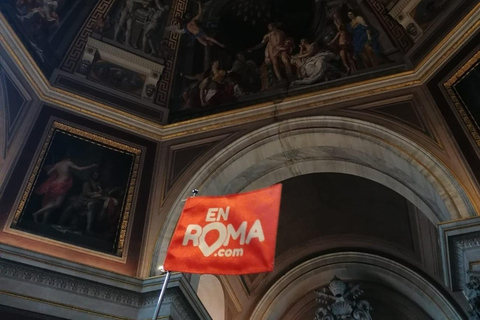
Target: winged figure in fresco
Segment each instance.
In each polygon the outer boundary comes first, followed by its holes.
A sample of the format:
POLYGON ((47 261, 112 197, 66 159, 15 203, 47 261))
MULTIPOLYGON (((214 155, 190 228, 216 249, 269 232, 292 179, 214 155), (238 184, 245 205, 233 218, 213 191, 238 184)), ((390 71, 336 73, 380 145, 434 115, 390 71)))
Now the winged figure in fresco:
POLYGON ((187 15, 185 20, 175 16, 174 21, 176 23, 166 28, 166 30, 177 33, 182 34, 187 34, 192 36, 200 43, 204 46, 208 46, 217 45, 223 48, 226 46, 221 43, 214 38, 210 36, 200 27, 198 22, 202 14, 202 7, 200 2, 196 2, 198 3, 198 14, 190 20, 187 15))

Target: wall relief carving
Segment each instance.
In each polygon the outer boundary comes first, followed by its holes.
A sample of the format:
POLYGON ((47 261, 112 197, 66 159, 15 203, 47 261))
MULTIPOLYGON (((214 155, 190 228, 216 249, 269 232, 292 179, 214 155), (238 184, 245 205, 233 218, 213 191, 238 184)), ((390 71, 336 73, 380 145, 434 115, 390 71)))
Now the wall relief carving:
POLYGON ((317 302, 323 305, 317 309, 314 320, 338 320, 342 319, 349 320, 372 320, 370 313, 372 309, 368 301, 361 299, 363 292, 360 288, 360 284, 353 285, 345 282, 335 276, 330 282, 328 286, 316 291, 317 302))

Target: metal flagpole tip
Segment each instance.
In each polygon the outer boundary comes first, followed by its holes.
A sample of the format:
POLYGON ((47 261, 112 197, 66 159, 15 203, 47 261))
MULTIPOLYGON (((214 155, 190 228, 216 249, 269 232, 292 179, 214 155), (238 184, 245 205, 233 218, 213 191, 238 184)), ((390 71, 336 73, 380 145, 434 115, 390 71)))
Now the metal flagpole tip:
POLYGON ((192 196, 196 196, 198 193, 199 192, 198 189, 193 189, 192 192, 192 196))
POLYGON ((160 271, 161 273, 165 273, 168 271, 165 270, 163 265, 162 265, 158 267, 158 271, 160 271))

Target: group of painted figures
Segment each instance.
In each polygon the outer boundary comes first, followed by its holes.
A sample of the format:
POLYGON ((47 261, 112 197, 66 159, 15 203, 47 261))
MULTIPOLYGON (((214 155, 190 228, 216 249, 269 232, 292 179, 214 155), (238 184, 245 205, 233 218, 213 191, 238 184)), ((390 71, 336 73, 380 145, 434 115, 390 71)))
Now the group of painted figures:
MULTIPOLYGON (((335 33, 328 42, 322 41, 322 45, 302 38, 296 51, 294 39, 290 37, 275 23, 268 24, 268 31, 259 44, 249 49, 244 53, 238 53, 232 67, 228 70, 221 67, 220 61, 214 61, 210 69, 203 73, 194 75, 180 75, 194 81, 185 90, 182 95, 184 109, 210 107, 233 101, 240 96, 266 90, 295 85, 307 85, 334 79, 357 72, 357 65, 367 68, 375 67, 388 60, 383 54, 378 38, 378 33, 367 24, 363 17, 348 9, 347 14, 349 21, 345 22, 339 11, 334 12, 331 17, 335 26, 335 33), (252 60, 247 60, 244 55, 265 47, 264 60, 264 65, 259 68, 252 60)), ((201 4, 199 3, 199 14, 185 24, 179 18, 176 25, 169 27, 169 31, 190 34, 204 46, 218 45, 223 48, 223 44, 205 33, 196 23, 201 13, 201 4)))
POLYGON ((32 213, 32 217, 35 222, 51 225, 55 229, 61 232, 71 231, 80 234, 94 235, 100 231, 107 235, 109 226, 115 228, 115 224, 118 219, 117 214, 117 210, 122 192, 121 188, 117 187, 106 187, 97 168, 97 164, 80 167, 75 164, 68 155, 65 158, 50 167, 47 173, 47 179, 34 190, 36 194, 42 196, 42 203, 40 208, 36 211, 32 213), (81 173, 83 171, 90 172, 88 178, 84 179, 82 183, 81 192, 77 194, 71 194, 71 190, 74 186, 74 181, 73 172, 81 173), (56 218, 52 217, 55 211, 60 211, 56 218))
MULTIPOLYGON (((158 43, 159 33, 162 24, 163 16, 165 16, 169 6, 165 4, 160 0, 126 0, 125 4, 120 13, 118 20, 115 25, 113 39, 117 41, 121 41, 124 45, 133 47, 155 56, 159 53, 158 43), (139 25, 140 31, 135 35, 131 35, 135 25, 139 25)), ((102 21, 99 28, 103 28, 102 21)))
MULTIPOLYGON (((181 95, 184 109, 212 107, 231 102, 242 96, 254 93, 299 85, 307 85, 334 79, 357 72, 359 68, 368 68, 377 66, 386 61, 378 40, 378 33, 368 25, 364 18, 350 10, 339 7, 337 11, 331 10, 329 15, 334 31, 328 39, 324 37, 313 42, 303 38, 296 47, 293 38, 288 36, 277 23, 268 23, 268 30, 259 44, 235 55, 235 60, 229 69, 222 65, 222 61, 213 61, 210 69, 198 74, 187 75, 179 74, 190 81, 181 95), (247 59, 251 52, 264 48, 264 64, 259 66, 252 60, 247 59)), ((226 46, 203 29, 200 23, 202 12, 202 4, 198 2, 198 10, 195 16, 186 13, 182 18, 178 17, 173 18, 171 25, 163 29, 169 7, 163 0, 125 0, 113 19, 109 17, 97 20, 96 31, 102 34, 107 30, 111 30, 111 38, 115 41, 149 54, 167 59, 170 52, 167 46, 162 45, 163 31, 172 32, 187 35, 202 45, 222 48, 226 46)), ((58 2, 51 0, 17 0, 18 15, 23 22, 40 28, 40 25, 54 27, 58 26, 59 18, 57 14, 58 2)))

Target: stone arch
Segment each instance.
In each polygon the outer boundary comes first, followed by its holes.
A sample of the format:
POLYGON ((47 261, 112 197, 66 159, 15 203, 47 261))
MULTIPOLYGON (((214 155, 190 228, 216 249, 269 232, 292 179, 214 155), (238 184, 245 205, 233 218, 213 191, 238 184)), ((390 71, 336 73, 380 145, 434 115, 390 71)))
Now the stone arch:
POLYGON ((460 312, 442 292, 419 274, 404 266, 389 259, 370 254, 353 252, 343 252, 341 253, 329 254, 314 258, 299 265, 288 272, 275 283, 255 306, 249 318, 260 320, 274 320, 281 319, 289 307, 291 301, 295 301, 297 297, 302 295, 306 292, 313 292, 321 286, 325 286, 335 276, 348 282, 348 280, 377 282, 406 297, 417 305, 426 314, 432 319, 441 320, 447 320, 464 319, 465 315, 460 312))
POLYGON ((200 275, 198 285, 197 294, 201 301, 212 318, 216 320, 225 320, 225 298, 223 288, 219 279, 212 275, 200 275))
POLYGON ((192 188, 199 188, 201 195, 218 195, 245 191, 270 185, 298 175, 319 172, 332 172, 352 174, 375 181, 397 192, 415 205, 434 223, 475 215, 475 210, 464 190, 449 170, 425 149, 401 135, 384 127, 361 120, 334 116, 314 116, 283 121, 259 129, 240 138, 225 148, 203 165, 191 179, 173 205, 156 244, 151 270, 152 274, 163 261, 169 241, 183 206, 182 198, 189 195, 192 188))

